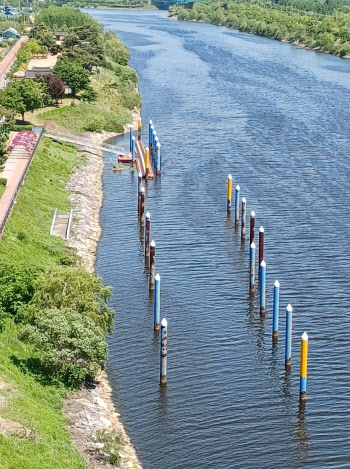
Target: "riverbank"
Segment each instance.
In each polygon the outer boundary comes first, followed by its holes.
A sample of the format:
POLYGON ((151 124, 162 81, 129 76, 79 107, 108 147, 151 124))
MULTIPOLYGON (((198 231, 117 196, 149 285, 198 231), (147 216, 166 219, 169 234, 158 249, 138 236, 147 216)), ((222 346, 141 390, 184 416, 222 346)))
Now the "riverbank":
POLYGON ((326 13, 319 13, 318 9, 322 7, 321 2, 313 2, 306 0, 300 6, 293 7, 286 4, 281 5, 277 4, 272 6, 269 2, 258 4, 251 2, 238 2, 230 0, 229 2, 195 3, 192 10, 182 8, 178 6, 174 6, 169 9, 169 16, 181 20, 208 23, 226 27, 268 38, 290 43, 296 47, 336 55, 348 59, 350 58, 350 44, 347 38, 347 25, 350 20, 350 16, 346 2, 341 2, 334 6, 330 6, 326 13))
MULTIPOLYGON (((99 469, 115 467, 106 456, 110 450, 106 441, 109 434, 114 441, 120 460, 117 467, 141 469, 141 465, 137 458, 136 453, 119 418, 119 414, 116 410, 111 397, 112 392, 106 373, 101 371, 92 386, 85 386, 77 393, 72 393, 64 400, 64 412, 69 418, 67 425, 72 437, 73 443, 89 468, 99 469)), ((99 217, 103 199, 102 179, 104 163, 101 151, 93 155, 90 149, 86 156, 86 162, 75 169, 67 186, 70 193, 69 199, 73 209, 74 214, 72 226, 72 236, 68 242, 68 246, 75 249, 80 259, 81 265, 89 271, 93 272, 96 258, 96 250, 101 232, 99 217)), ((140 114, 135 112, 133 118, 137 120, 140 114)), ((84 152, 84 147, 80 147, 80 151, 84 152)))

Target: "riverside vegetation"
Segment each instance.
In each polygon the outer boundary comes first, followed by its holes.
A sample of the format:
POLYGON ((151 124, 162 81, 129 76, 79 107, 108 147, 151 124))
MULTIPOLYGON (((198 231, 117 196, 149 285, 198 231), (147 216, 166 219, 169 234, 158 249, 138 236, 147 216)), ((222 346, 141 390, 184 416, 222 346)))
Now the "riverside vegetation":
MULTIPOLYGON (((79 155, 74 145, 64 144, 43 138, 38 148, 0 243, 0 459, 2 468, 30 469, 75 469, 84 468, 85 464, 73 445, 61 410, 62 398, 67 391, 93 381, 99 370, 104 368, 107 356, 106 334, 113 329, 114 311, 107 306, 112 289, 103 285, 102 279, 80 267, 77 255, 63 240, 49 235, 53 206, 68 211, 70 207, 66 186, 75 167, 84 163, 85 156, 79 155)), ((121 100, 130 98, 133 107, 140 103, 138 95, 134 90, 137 79, 135 72, 127 65, 129 51, 113 33, 103 35, 100 25, 83 13, 55 7, 45 11, 39 20, 49 22, 48 18, 55 18, 56 26, 61 28, 69 13, 81 23, 69 30, 71 40, 83 41, 83 37, 96 32, 95 42, 84 50, 65 52, 57 66, 63 80, 71 80, 72 98, 82 99, 79 75, 82 71, 86 81, 85 92, 91 87, 99 97, 101 105, 105 106, 104 122, 110 124, 106 87, 115 93, 113 119, 119 119, 111 128, 117 131, 130 116, 121 100), (99 76, 91 76, 91 70, 96 61, 105 65, 99 76), (125 86, 127 93, 120 92, 120 88, 125 86), (67 70, 70 66, 73 71, 70 76, 67 70), (108 56, 105 51, 108 43, 108 56)), ((60 119, 62 111, 66 109, 67 127, 75 123, 77 131, 85 129, 84 116, 76 120, 76 108, 98 116, 96 108, 87 101, 77 105, 59 109, 54 118, 60 119)), ((29 100, 27 91, 21 95, 17 89, 10 94, 11 84, 0 96, 0 101, 10 109, 2 108, 14 121, 15 110, 10 101, 29 100)), ((42 89, 45 83, 27 80, 18 83, 30 82, 42 89)), ((114 462, 120 461, 117 454, 114 462)), ((33 39, 40 43, 40 37, 33 39)))
POLYGON ((138 78, 134 70, 128 66, 129 50, 119 39, 115 33, 110 31, 103 33, 102 26, 85 13, 66 7, 51 6, 36 15, 36 22, 30 33, 31 39, 20 50, 12 72, 19 70, 33 54, 42 51, 61 52, 53 71, 53 75, 38 77, 36 81, 27 80, 11 83, 4 91, 0 92, 0 104, 21 114, 23 121, 26 112, 40 110, 46 106, 51 106, 50 110, 37 113, 37 118, 43 123, 51 121, 76 132, 104 130, 117 133, 122 132, 125 124, 131 121, 131 111, 141 106, 141 99, 137 89, 138 78), (50 29, 68 29, 69 34, 64 38, 61 46, 57 45, 53 39, 50 29), (64 99, 64 106, 59 107, 59 102, 65 95, 65 86, 71 90, 70 99, 64 99))
POLYGON ((298 44, 305 47, 331 53, 340 56, 350 55, 350 2, 339 0, 320 1, 306 0, 281 0, 275 4, 269 1, 245 1, 221 0, 217 2, 207 2, 195 3, 192 10, 176 6, 170 7, 170 16, 176 15, 180 20, 189 20, 206 22, 214 24, 221 25, 262 36, 298 44))

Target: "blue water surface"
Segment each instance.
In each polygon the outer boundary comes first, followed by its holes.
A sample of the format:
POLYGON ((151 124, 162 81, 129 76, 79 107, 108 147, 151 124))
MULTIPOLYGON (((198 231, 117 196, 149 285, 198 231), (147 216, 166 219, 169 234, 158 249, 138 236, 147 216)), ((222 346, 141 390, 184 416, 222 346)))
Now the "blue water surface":
MULTIPOLYGON (((101 218, 103 231, 98 250, 97 271, 115 289, 111 305, 116 311, 115 333, 109 339, 108 371, 117 408, 145 469, 314 468, 350 468, 349 370, 350 338, 349 313, 350 293, 349 214, 350 190, 349 167, 350 131, 350 62, 336 57, 295 48, 291 45, 210 25, 172 21, 159 11, 87 10, 107 28, 116 31, 131 49, 131 65, 137 70, 143 103, 142 114, 144 124, 153 119, 162 146, 163 166, 162 176, 146 184, 146 209, 151 211, 152 235, 156 242, 156 267, 161 276, 162 315, 169 320, 168 383, 165 389, 159 387, 159 337, 153 333, 153 300, 148 291, 148 272, 144 265, 143 233, 137 222, 137 178, 134 172, 112 172, 114 157, 106 156, 104 179, 104 200, 101 218), (247 212, 256 211, 256 224, 265 228, 265 258, 267 265, 267 311, 265 320, 259 318, 259 297, 249 300, 249 242, 241 243, 240 234, 226 214, 226 180, 229 172, 247 200, 247 212), (300 337, 305 330, 309 335, 309 368, 308 397, 305 407, 299 405, 299 375, 300 337), (293 307, 293 341, 291 374, 284 371, 285 308, 289 302, 293 307), (281 285, 280 337, 276 347, 271 342, 273 282, 278 279, 281 285)), ((128 136, 118 142, 127 146, 128 136)))

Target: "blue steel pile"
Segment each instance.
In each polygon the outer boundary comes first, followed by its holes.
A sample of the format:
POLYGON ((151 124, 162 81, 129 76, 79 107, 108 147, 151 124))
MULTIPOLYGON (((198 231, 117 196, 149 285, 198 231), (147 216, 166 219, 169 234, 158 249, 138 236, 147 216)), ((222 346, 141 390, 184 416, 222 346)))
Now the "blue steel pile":
MULTIPOLYGON (((259 230, 259 259, 258 257, 259 270, 260 317, 264 318, 266 313, 266 262, 264 258, 264 228, 261 226, 259 230)), ((306 399, 307 376, 308 340, 308 336, 305 331, 301 337, 300 377, 300 400, 306 399)), ((255 212, 252 211, 250 217, 250 283, 249 290, 250 296, 254 296, 256 281, 256 275, 255 271, 256 261, 256 246, 254 240, 255 218, 255 212)), ((286 325, 285 348, 285 367, 288 372, 291 368, 292 329, 292 307, 289 303, 286 309, 286 325)), ((279 309, 280 285, 277 279, 274 284, 273 305, 272 332, 272 339, 275 344, 278 339, 278 331, 279 309)), ((234 209, 235 217, 235 226, 238 227, 240 215, 240 186, 237 185, 235 191, 234 209)), ((241 226, 241 237, 242 243, 245 239, 246 229, 246 199, 242 197, 241 226)), ((230 215, 232 203, 232 175, 230 174, 227 181, 227 211, 230 215)))

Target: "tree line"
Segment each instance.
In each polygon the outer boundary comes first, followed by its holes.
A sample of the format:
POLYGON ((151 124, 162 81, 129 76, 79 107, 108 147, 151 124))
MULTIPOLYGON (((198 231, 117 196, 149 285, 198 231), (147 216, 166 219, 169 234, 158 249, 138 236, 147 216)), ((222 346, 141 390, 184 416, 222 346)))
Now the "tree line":
POLYGON ((171 7, 170 15, 176 15, 181 20, 196 20, 225 26, 258 35, 299 44, 306 47, 342 56, 350 55, 350 6, 347 1, 332 0, 328 2, 307 0, 282 0, 274 4, 268 1, 246 1, 223 0, 216 2, 195 3, 192 9, 184 9, 177 6, 171 7))
POLYGON ((53 73, 42 77, 39 75, 33 80, 14 81, 0 92, 0 105, 19 113, 24 121, 26 112, 31 112, 46 105, 57 103, 65 94, 66 86, 70 89, 73 100, 79 95, 80 100, 91 103, 97 100, 97 92, 91 87, 90 78, 92 71, 98 67, 104 67, 114 70, 120 82, 120 87, 129 97, 126 107, 133 108, 140 104, 139 94, 133 91, 137 83, 137 74, 127 66, 130 54, 128 48, 121 42, 116 34, 110 31, 102 34, 101 25, 86 14, 68 7, 59 7, 53 6, 37 14, 36 23, 30 32, 30 40, 22 46, 17 55, 12 72, 16 71, 23 65, 25 69, 27 63, 34 53, 49 51, 55 55, 58 51, 62 53, 53 69, 53 73), (69 30, 61 45, 57 45, 52 32, 52 27, 58 27, 69 30), (66 28, 67 24, 71 24, 74 19, 74 26, 66 28))

